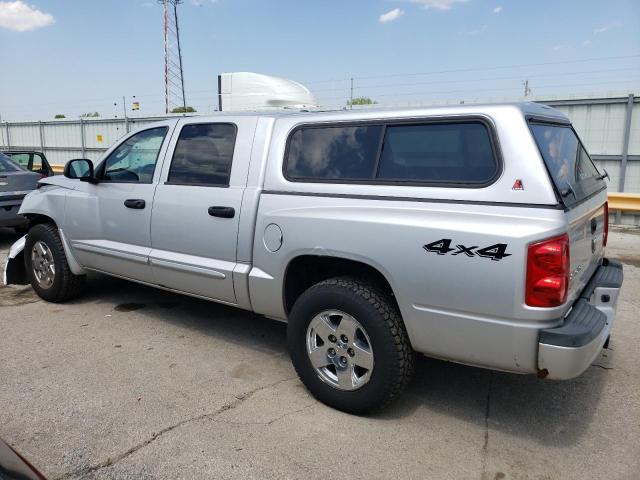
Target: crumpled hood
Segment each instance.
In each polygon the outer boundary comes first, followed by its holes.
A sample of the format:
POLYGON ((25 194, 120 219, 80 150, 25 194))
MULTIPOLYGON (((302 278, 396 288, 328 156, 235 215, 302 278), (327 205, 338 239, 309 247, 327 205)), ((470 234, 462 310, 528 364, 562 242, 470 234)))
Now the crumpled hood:
POLYGON ((70 179, 61 175, 56 175, 41 179, 38 183, 41 185, 52 185, 61 187, 69 189, 76 189, 79 181, 74 179, 70 179))

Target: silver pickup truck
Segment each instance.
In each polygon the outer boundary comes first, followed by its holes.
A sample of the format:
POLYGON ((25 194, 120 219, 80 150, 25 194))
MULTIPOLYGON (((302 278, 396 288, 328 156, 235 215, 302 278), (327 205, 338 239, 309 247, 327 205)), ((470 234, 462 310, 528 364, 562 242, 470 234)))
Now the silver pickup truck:
POLYGON ((412 375, 414 353, 492 369, 566 380, 581 375, 608 342, 623 277, 621 264, 603 257, 609 228, 605 176, 594 165, 565 115, 544 105, 516 104, 360 111, 232 114, 167 120, 130 134, 113 146, 95 166, 88 159, 68 162, 64 175, 40 180, 40 188, 26 197, 19 212, 30 220, 30 232, 11 248, 5 272, 5 283, 29 283, 45 301, 62 302, 81 293, 87 271, 97 271, 168 290, 231 305, 288 322, 287 341, 293 363, 305 387, 322 402, 347 412, 362 413, 384 406, 400 394, 412 375))

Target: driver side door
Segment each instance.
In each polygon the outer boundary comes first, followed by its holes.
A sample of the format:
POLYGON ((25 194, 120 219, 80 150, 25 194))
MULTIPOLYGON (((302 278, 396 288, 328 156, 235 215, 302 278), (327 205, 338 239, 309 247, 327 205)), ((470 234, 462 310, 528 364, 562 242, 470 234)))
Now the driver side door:
POLYGON ((96 184, 81 182, 78 189, 68 193, 67 198, 64 232, 69 239, 77 259, 84 267, 147 283, 153 283, 153 276, 148 261, 151 246, 150 235, 151 207, 170 133, 173 128, 173 124, 153 127, 133 134, 118 145, 96 168, 96 184))

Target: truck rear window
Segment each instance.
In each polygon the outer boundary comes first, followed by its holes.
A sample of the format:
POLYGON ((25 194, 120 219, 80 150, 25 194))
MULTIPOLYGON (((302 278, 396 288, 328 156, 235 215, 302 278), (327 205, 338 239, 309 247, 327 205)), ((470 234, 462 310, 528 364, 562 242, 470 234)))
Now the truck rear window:
POLYGON ((531 129, 552 180, 565 205, 570 206, 580 201, 605 187, 606 185, 601 174, 598 170, 579 140, 571 126, 539 123, 531 123, 531 129))
POLYGON ((414 184, 485 185, 497 176, 499 166, 489 130, 482 121, 461 121, 408 124, 371 124, 343 126, 304 126, 294 130, 289 139, 284 171, 287 178, 294 181, 323 181, 392 184, 401 183, 414 184))

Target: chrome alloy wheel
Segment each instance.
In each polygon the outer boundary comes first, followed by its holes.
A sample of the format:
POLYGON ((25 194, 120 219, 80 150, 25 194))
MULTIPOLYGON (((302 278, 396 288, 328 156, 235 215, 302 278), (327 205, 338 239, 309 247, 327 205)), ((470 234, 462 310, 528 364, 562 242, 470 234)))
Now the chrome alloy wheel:
POLYGON ((33 246, 31 254, 31 261, 33 274, 40 288, 45 289, 49 289, 53 284, 55 277, 55 268, 54 259, 51 251, 45 243, 41 241, 37 241, 33 246))
POLYGON ((326 310, 315 316, 311 321, 307 330, 307 351, 310 361, 321 380, 337 389, 351 391, 359 389, 369 381, 374 367, 374 355, 368 335, 360 323, 352 316, 343 312, 335 310, 326 310))

